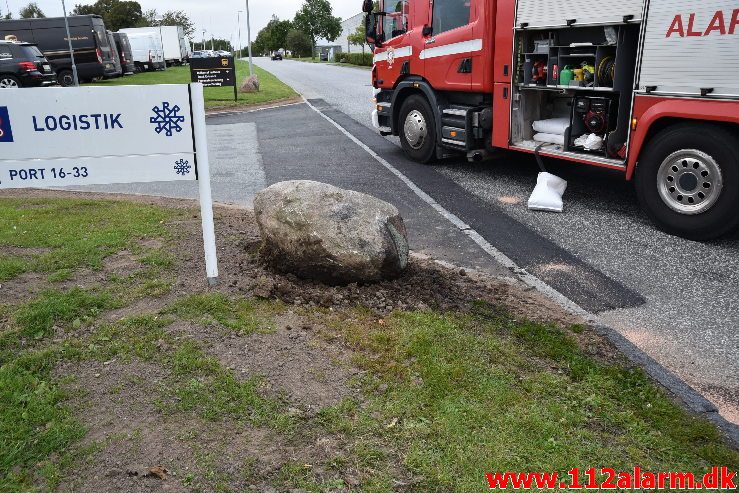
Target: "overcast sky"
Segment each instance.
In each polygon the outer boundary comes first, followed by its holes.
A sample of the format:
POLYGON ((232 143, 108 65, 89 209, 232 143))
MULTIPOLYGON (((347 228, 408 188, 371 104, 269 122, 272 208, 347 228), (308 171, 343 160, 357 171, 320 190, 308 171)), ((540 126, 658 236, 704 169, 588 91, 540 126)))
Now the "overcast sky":
MULTIPOLYGON (((155 8, 160 12, 168 10, 182 10, 187 11, 197 28, 196 41, 201 39, 203 29, 219 38, 230 39, 233 35, 234 45, 237 41, 237 10, 245 11, 245 0, 138 0, 144 10, 155 8)), ((250 0, 252 40, 256 37, 256 33, 267 24, 273 13, 281 19, 291 19, 304 0, 250 0)), ((334 15, 343 18, 349 17, 361 11, 362 0, 330 0, 334 9, 334 15)), ((61 0, 36 0, 43 11, 49 17, 62 15, 61 0)), ((31 0, 0 0, 0 10, 7 11, 6 2, 16 18, 20 9, 31 0)), ((76 3, 94 3, 94 0, 65 0, 70 11, 76 3)), ((242 43, 246 44, 246 23, 243 12, 241 16, 242 32, 242 43)))

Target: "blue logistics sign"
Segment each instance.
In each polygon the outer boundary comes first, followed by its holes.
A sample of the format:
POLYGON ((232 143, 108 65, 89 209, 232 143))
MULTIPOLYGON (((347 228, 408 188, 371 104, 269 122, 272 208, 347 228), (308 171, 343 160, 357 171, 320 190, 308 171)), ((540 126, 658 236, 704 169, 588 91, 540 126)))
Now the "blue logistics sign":
POLYGON ((204 115, 194 114, 191 102, 190 87, 186 85, 19 89, 0 90, 0 188, 54 187, 58 186, 167 181, 193 181, 197 179, 197 158, 194 127, 195 119, 204 120, 204 115))
POLYGON ((12 128, 9 116, 8 108, 4 106, 0 106, 0 142, 13 142, 13 137, 12 128))

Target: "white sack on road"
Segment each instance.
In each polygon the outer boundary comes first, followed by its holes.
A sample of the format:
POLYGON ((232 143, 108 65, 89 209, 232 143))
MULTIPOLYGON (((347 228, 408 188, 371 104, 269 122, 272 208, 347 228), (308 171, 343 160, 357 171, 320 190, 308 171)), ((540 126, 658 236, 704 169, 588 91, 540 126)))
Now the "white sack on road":
POLYGON ((529 210, 553 212, 563 212, 563 196, 567 188, 567 181, 547 172, 543 172, 538 174, 537 184, 529 200, 528 204, 529 210))

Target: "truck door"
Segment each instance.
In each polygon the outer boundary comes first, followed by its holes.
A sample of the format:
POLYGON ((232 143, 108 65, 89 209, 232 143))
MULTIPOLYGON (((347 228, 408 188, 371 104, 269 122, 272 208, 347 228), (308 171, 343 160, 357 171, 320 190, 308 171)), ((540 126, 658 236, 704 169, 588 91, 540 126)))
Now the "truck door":
MULTIPOLYGON (((375 61, 380 66, 381 78, 386 86, 394 86, 404 73, 404 67, 406 63, 410 64, 414 50, 408 35, 409 21, 409 0, 385 0, 381 5, 381 9, 385 14, 382 19, 381 32, 384 37, 385 41, 383 46, 384 50, 375 55, 375 61)), ((416 72, 419 68, 413 67, 409 72, 416 72)))
POLYGON ((431 25, 432 29, 431 35, 426 38, 425 45, 420 57, 425 63, 425 72, 427 80, 437 90, 447 90, 470 91, 472 86, 472 53, 482 50, 482 39, 474 39, 473 32, 473 17, 472 0, 433 0, 431 25))
POLYGON ((486 48, 478 51, 471 51, 471 66, 472 70, 471 79, 471 90, 474 92, 489 92, 493 82, 493 64, 492 53, 494 46, 493 40, 495 35, 495 22, 496 16, 493 2, 485 2, 485 0, 474 0, 472 4, 471 21, 473 39, 481 41, 481 47, 486 48))

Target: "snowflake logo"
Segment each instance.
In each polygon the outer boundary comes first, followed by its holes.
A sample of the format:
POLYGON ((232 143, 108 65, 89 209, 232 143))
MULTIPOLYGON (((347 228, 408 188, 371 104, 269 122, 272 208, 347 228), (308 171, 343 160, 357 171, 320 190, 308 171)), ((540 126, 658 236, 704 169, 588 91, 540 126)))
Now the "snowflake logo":
POLYGON ((179 159, 181 160, 176 161, 174 168, 176 174, 184 176, 190 173, 191 165, 189 165, 189 161, 183 159, 179 159))
POLYGON ((173 132, 180 133, 183 129, 180 123, 185 122, 185 117, 179 114, 181 108, 177 105, 171 107, 169 102, 163 102, 161 108, 156 106, 152 110, 155 115, 149 119, 151 123, 156 125, 155 131, 160 135, 163 131, 167 137, 173 136, 173 132))

